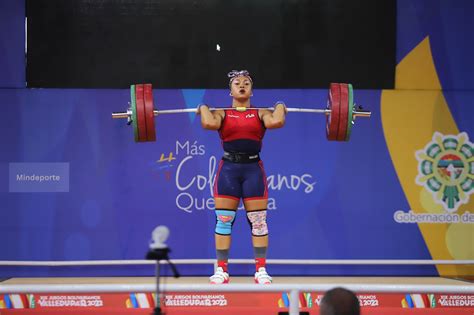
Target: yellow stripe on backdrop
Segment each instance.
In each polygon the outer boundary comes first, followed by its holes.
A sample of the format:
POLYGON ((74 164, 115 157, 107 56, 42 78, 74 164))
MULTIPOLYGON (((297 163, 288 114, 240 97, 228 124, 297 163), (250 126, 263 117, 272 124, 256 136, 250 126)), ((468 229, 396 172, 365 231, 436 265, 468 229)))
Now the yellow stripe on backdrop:
MULTIPOLYGON (((404 209, 404 213, 411 210, 416 214, 430 213, 435 214, 450 214, 443 205, 435 201, 431 192, 416 182, 416 178, 419 174, 419 163, 416 157, 416 152, 422 150, 432 141, 440 141, 443 135, 453 135, 462 141, 463 136, 459 137, 460 132, 454 120, 444 97, 431 52, 429 38, 425 37, 396 67, 396 90, 383 90, 381 98, 381 115, 384 134, 391 158, 400 182, 411 209, 404 209), (442 134, 434 137, 436 131, 442 134)), ((460 223, 417 223, 433 259, 474 259, 474 224, 460 223)), ((441 276, 474 276, 474 266, 444 266, 438 265, 437 270, 441 276)), ((474 213, 474 198, 470 198, 467 203, 460 205, 455 212, 450 212, 460 216, 469 211, 474 213)))

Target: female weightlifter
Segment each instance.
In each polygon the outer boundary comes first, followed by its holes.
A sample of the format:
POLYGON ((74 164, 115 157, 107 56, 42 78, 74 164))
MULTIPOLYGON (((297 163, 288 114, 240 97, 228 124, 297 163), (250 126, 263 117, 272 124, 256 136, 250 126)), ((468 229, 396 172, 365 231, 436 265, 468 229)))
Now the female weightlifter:
POLYGON ((256 265, 255 282, 259 284, 268 284, 273 281, 266 271, 266 257, 268 245, 268 230, 266 220, 267 213, 268 195, 266 177, 262 161, 260 159, 259 154, 266 129, 280 128, 285 124, 286 106, 282 103, 277 103, 273 112, 265 109, 252 109, 251 101, 253 81, 247 70, 238 71, 234 70, 228 74, 230 91, 230 95, 233 99, 231 110, 218 110, 211 112, 207 105, 200 105, 197 112, 201 115, 201 123, 203 128, 211 130, 218 130, 223 145, 224 153, 219 165, 214 186, 214 196, 216 211, 215 241, 216 245, 217 267, 214 275, 210 276, 210 283, 215 284, 229 283, 228 262, 232 228, 241 197, 244 204, 248 221, 251 227, 253 247, 256 265))

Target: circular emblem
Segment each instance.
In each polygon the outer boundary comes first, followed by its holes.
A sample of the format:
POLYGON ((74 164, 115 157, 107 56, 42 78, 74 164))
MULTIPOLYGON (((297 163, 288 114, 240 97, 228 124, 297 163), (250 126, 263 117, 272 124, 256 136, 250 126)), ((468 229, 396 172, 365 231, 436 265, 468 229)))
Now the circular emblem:
POLYGON ((435 132, 431 142, 426 145, 424 149, 416 152, 416 157, 418 161, 418 175, 416 179, 416 183, 424 187, 431 192, 435 201, 443 205, 446 211, 451 212, 455 212, 461 204, 467 203, 469 199, 469 195, 474 191, 474 146, 469 140, 467 133, 463 132, 458 135, 443 135, 439 132, 435 132))

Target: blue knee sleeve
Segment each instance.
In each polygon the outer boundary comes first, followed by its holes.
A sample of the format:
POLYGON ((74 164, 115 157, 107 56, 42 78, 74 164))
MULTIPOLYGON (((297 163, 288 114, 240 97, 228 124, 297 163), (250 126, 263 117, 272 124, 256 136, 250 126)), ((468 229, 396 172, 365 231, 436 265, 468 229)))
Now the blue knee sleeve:
POLYGON ((216 210, 216 214, 217 218, 215 233, 217 234, 224 235, 230 235, 231 233, 233 223, 235 219, 236 211, 228 210, 216 210))

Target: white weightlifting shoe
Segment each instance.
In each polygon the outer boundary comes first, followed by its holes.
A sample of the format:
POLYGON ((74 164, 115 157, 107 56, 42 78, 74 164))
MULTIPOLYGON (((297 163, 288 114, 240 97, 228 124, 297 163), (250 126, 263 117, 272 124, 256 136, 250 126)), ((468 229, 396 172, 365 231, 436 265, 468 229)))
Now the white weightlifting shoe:
POLYGON ((272 282, 272 277, 268 275, 268 274, 265 267, 260 267, 257 272, 256 272, 254 277, 255 283, 260 284, 271 284, 272 282))
POLYGON ((225 284, 229 283, 229 275, 226 271, 225 273, 222 267, 217 267, 215 273, 210 278, 210 284, 225 284))

